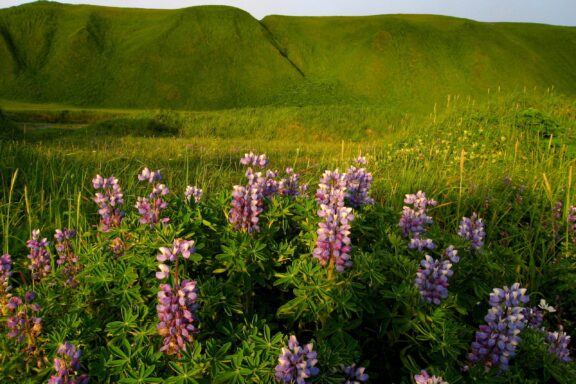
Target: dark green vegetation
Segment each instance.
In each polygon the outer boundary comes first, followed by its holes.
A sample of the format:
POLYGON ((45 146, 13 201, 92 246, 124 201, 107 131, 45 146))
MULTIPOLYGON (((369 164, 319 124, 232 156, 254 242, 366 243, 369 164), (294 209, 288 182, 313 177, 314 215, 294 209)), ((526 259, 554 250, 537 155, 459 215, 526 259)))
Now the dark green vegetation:
POLYGON ((270 16, 259 21, 240 9, 218 6, 196 7, 177 10, 146 10, 67 5, 49 1, 0 10, 0 98, 28 102, 56 102, 70 105, 115 108, 219 109, 268 105, 370 104, 385 105, 388 110, 427 112, 437 103, 442 104, 447 95, 471 96, 479 100, 500 88, 508 92, 552 88, 568 95, 576 95, 576 28, 529 24, 485 23, 439 16, 303 17, 270 16))
MULTIPOLYGON (((549 352, 542 333, 526 329, 509 371, 499 376, 496 369, 487 374, 481 365, 462 372, 476 329, 484 323, 490 290, 518 282, 528 289, 533 307, 543 298, 558 310, 545 316, 545 325, 555 331, 561 324, 569 335, 576 335, 576 255, 575 234, 565 209, 558 220, 551 209, 557 201, 574 205, 574 154, 576 106, 573 100, 547 93, 512 96, 493 93, 485 104, 457 97, 428 116, 413 120, 388 114, 375 107, 334 106, 243 109, 218 112, 145 112, 124 114, 108 111, 33 112, 37 124, 52 120, 67 124, 36 126, 17 123, 20 140, 0 140, 0 226, 3 250, 14 257, 13 295, 32 289, 25 242, 36 227, 51 241, 54 228, 73 227, 79 232, 74 246, 83 267, 77 288, 65 287, 61 268, 35 287, 44 323, 37 343, 45 360, 37 371, 36 362, 15 339, 0 338, 0 382, 45 382, 53 372, 52 362, 59 344, 68 339, 83 350, 81 371, 89 374, 95 383, 150 383, 273 382, 274 366, 290 335, 295 334, 302 343, 313 342, 321 373, 314 383, 341 383, 340 366, 354 362, 367 367, 371 382, 409 383, 414 374, 425 368, 452 383, 575 383, 575 363, 562 363, 549 352), (235 232, 227 221, 232 185, 246 183, 238 159, 249 150, 268 153, 271 169, 294 168, 310 186, 312 196, 324 169, 345 169, 359 153, 369 157, 368 171, 373 172, 375 205, 358 210, 351 231, 353 268, 330 279, 311 254, 316 238, 318 205, 311 199, 271 199, 261 217, 262 231, 251 236, 235 232), (196 279, 199 287, 198 333, 193 346, 179 358, 158 352, 163 340, 158 334, 156 310, 158 286, 156 254, 180 237, 197 241, 197 255, 181 263, 181 278, 196 279), (446 245, 455 244, 461 259, 449 281, 449 298, 439 306, 424 304, 413 282, 423 253, 409 250, 398 225, 404 195, 420 190, 440 203, 429 212, 435 221, 428 232, 439 248, 428 253, 437 258, 446 245), (136 174, 145 166, 161 170, 171 193, 167 196, 170 227, 140 226, 134 205, 138 196, 147 196, 150 188, 136 181, 136 174), (97 231, 98 216, 91 179, 97 174, 118 176, 124 192, 126 217, 121 228, 107 234, 97 231), (461 217, 477 212, 486 222, 487 241, 481 253, 470 252, 469 244, 456 235, 461 217), (185 205, 181 197, 187 184, 204 188, 204 201, 185 205), (115 237, 123 238, 125 254, 115 259, 110 246, 115 237), (113 119, 86 126, 91 114, 113 119)), ((23 116, 10 110, 2 116, 5 123, 23 116)))

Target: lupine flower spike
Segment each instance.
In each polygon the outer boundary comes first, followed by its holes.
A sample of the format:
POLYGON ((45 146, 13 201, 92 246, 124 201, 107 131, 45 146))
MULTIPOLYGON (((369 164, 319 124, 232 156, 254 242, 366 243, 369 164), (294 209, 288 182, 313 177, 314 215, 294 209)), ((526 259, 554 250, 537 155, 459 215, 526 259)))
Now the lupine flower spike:
POLYGON ((42 329, 42 318, 34 316, 40 311, 41 307, 37 304, 32 303, 36 296, 35 292, 26 292, 23 300, 19 297, 14 296, 10 298, 7 306, 10 316, 7 320, 7 324, 8 330, 7 337, 16 339, 21 343, 25 341, 27 345, 25 351, 32 353, 35 348, 36 340, 42 329))
POLYGON ((78 261, 78 258, 73 249, 71 241, 76 235, 76 232, 72 229, 63 229, 65 230, 56 229, 54 237, 57 243, 55 245, 59 258, 56 262, 63 272, 66 279, 66 286, 75 287, 78 283, 75 278, 77 274, 82 268, 78 261))
POLYGON ((86 374, 78 374, 81 368, 80 364, 81 350, 67 341, 64 344, 60 345, 57 351, 57 356, 54 360, 54 367, 56 374, 51 376, 47 384, 87 384, 90 380, 86 374))
POLYGON ((334 267, 339 273, 352 266, 352 262, 349 254, 351 250, 350 231, 351 227, 350 223, 354 220, 352 209, 344 206, 344 199, 346 191, 346 178, 337 171, 325 171, 320 181, 319 187, 316 193, 316 200, 321 205, 317 215, 324 220, 318 224, 316 247, 313 252, 313 256, 318 259, 321 265, 328 265, 330 277, 334 267))
POLYGON ((568 345, 570 343, 571 337, 562 331, 556 332, 548 332, 548 335, 546 336, 546 340, 549 345, 549 352, 555 354, 561 362, 568 362, 572 361, 569 350, 568 345))
MULTIPOLYGON (((369 205, 374 203, 374 201, 369 195, 372 183, 372 174, 366 171, 365 168, 356 168, 354 165, 347 169, 346 178, 346 189, 347 187, 346 196, 351 207, 357 209, 365 205, 369 205)), ((360 156, 355 161, 360 165, 366 164, 367 162, 366 158, 360 156)))
POLYGON ((113 176, 104 179, 101 175, 97 175, 92 181, 94 189, 102 189, 104 192, 97 192, 93 200, 97 204, 99 208, 98 212, 101 216, 100 225, 100 230, 106 232, 110 230, 110 228, 119 227, 125 214, 120 208, 124 204, 123 195, 118 179, 113 176))
POLYGON ((427 198, 425 192, 419 191, 415 194, 407 194, 404 203, 414 207, 404 206, 400 220, 399 225, 401 227, 403 236, 410 239, 408 247, 420 251, 427 249, 434 249, 435 245, 431 239, 423 238, 423 236, 426 232, 426 226, 431 225, 433 221, 432 217, 427 214, 428 207, 438 205, 435 200, 427 198))
POLYGON ((478 217, 478 216, 475 212, 471 218, 463 217, 459 229, 459 235, 466 240, 470 241, 472 249, 476 250, 480 250, 484 243, 484 239, 486 235, 484 228, 484 223, 482 219, 478 217))
POLYGON ((416 384, 448 384, 448 382, 444 381, 442 377, 432 376, 429 375, 426 370, 422 370, 420 373, 415 375, 414 378, 416 384))
POLYGON ((198 291, 196 281, 188 280, 178 281, 178 259, 181 254, 187 260, 194 251, 194 240, 175 239, 172 248, 161 247, 158 257, 160 271, 156 273, 156 277, 161 280, 168 278, 170 274, 170 269, 166 262, 175 262, 173 285, 167 284, 161 284, 158 296, 157 312, 159 319, 157 330, 164 339, 164 343, 160 350, 168 355, 179 354, 181 350, 186 351, 186 344, 192 342, 194 333, 198 330, 194 324, 196 320, 195 312, 198 307, 196 303, 198 291))
POLYGON ((257 155, 252 152, 251 151, 248 155, 248 153, 244 155, 244 156, 240 161, 240 163, 244 165, 257 167, 262 168, 266 167, 268 163, 268 160, 265 154, 257 155))
POLYGON ((277 382, 288 384, 290 383, 305 384, 310 382, 305 380, 319 374, 319 369, 314 367, 317 363, 317 355, 311 343, 301 347, 298 342, 295 336, 291 334, 287 348, 283 347, 280 355, 278 359, 278 364, 275 369, 277 382))
POLYGON ((468 355, 468 360, 472 363, 483 363, 487 372, 494 366, 498 366, 500 371, 508 370, 509 361, 515 354, 516 348, 520 342, 520 333, 526 326, 527 320, 523 314, 524 304, 529 302, 529 298, 526 294, 526 288, 520 288, 520 283, 515 283, 511 287, 495 288, 491 294, 489 302, 491 307, 485 317, 486 325, 482 325, 476 333, 475 340, 471 346, 471 351, 468 355))
POLYGON ((193 199, 195 203, 199 203, 201 199, 203 194, 203 190, 195 186, 187 186, 185 192, 184 191, 185 199, 188 203, 189 202, 193 199))
POLYGON ((365 368, 363 367, 356 367, 356 364, 352 364, 352 365, 344 368, 343 370, 346 375, 344 384, 359 384, 364 383, 368 381, 369 377, 365 372, 364 374, 365 368))
POLYGON ((9 254, 5 254, 0 257, 0 316, 5 316, 8 312, 8 302, 11 297, 10 291, 11 289, 10 282, 9 280, 12 274, 12 264, 11 257, 9 254))
POLYGON ((153 183, 152 190, 147 199, 146 197, 138 197, 135 207, 141 216, 139 220, 142 225, 149 224, 151 228, 156 224, 160 223, 165 225, 171 220, 165 217, 161 218, 161 211, 167 208, 167 204, 164 200, 163 197, 169 194, 169 190, 167 186, 161 183, 153 184, 161 180, 161 175, 159 170, 155 171, 151 171, 147 168, 144 168, 138 176, 138 181, 148 181, 151 185, 153 183))
POLYGON ((448 278, 454 274, 451 268, 453 264, 458 262, 459 258, 457 255, 457 251, 453 246, 449 246, 444 252, 442 259, 437 260, 428 255, 421 261, 421 267, 417 272, 415 284, 419 290, 422 297, 426 302, 438 305, 445 299, 448 298, 448 278))
POLYGON ((28 257, 30 263, 28 267, 32 273, 32 279, 35 281, 39 281, 48 275, 51 270, 50 259, 50 255, 48 251, 48 247, 49 243, 46 238, 40 239, 40 233, 39 229, 32 230, 32 239, 27 241, 27 246, 30 250, 28 257))

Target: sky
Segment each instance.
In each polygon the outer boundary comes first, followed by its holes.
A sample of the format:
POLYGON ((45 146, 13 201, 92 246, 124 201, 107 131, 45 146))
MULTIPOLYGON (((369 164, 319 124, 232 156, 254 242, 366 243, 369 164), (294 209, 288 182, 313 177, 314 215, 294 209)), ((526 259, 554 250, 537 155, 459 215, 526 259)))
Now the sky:
MULTIPOLYGON (((572 26, 576 26, 576 0, 214 0, 76 0, 62 0, 58 2, 74 4, 88 4, 121 7, 150 8, 181 8, 199 5, 218 4, 235 6, 248 12, 259 19, 272 14, 303 16, 363 15, 407 13, 426 14, 436 14, 468 18, 472 20, 498 22, 502 21, 515 22, 531 22, 572 26)), ((0 8, 8 7, 30 2, 30 0, 0 0, 0 8)))

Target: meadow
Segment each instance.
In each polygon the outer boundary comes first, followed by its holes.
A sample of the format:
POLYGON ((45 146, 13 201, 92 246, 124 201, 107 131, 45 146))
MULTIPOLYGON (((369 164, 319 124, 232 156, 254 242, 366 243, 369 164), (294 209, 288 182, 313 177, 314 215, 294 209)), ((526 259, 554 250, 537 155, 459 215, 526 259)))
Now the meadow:
POLYGON ((3 251, 0 294, 1 309, 0 382, 128 383, 228 383, 309 382, 313 383, 422 382, 434 375, 450 383, 574 383, 576 372, 567 337, 576 333, 576 211, 573 207, 576 103, 550 90, 515 94, 494 92, 482 102, 452 95, 423 115, 399 114, 378 106, 353 105, 244 108, 206 112, 90 109, 4 102, 0 120, 4 131, 0 141, 0 225, 3 251), (266 159, 244 156, 248 153, 266 154, 266 159))

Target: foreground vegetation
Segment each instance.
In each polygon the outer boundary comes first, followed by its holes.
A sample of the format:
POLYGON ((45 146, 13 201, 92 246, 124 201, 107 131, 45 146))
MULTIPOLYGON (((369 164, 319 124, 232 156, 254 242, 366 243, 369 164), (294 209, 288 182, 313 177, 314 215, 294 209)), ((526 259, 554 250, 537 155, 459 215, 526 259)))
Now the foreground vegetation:
MULTIPOLYGON (((42 318, 41 325, 24 327, 26 336, 0 339, 0 377, 7 382, 44 382, 57 373, 52 362, 76 348, 82 349, 81 362, 69 373, 87 374, 93 382, 172 382, 273 382, 278 379, 276 367, 296 352, 294 336, 302 347, 311 343, 304 360, 310 382, 340 383, 354 370, 360 383, 366 377, 355 369, 364 367, 370 382, 411 382, 423 369, 450 382, 575 382, 576 367, 555 350, 550 352, 549 330, 576 335, 576 267, 573 201, 573 169, 576 104, 548 93, 539 97, 497 95, 481 106, 468 99, 452 99, 425 118, 388 115, 375 108, 345 107, 249 109, 198 113, 169 111, 130 113, 101 122, 84 121, 73 126, 49 125, 23 130, 23 116, 8 110, 1 119, 7 136, 1 142, 1 221, 3 253, 11 255, 12 273, 1 293, 23 298, 20 308, 29 319, 42 318), (372 172, 371 203, 356 205, 349 218, 352 265, 339 272, 333 268, 342 255, 321 263, 319 225, 325 220, 316 195, 324 170, 350 171, 350 165, 372 172), (271 194, 259 201, 258 230, 239 222, 232 209, 232 185, 249 187, 259 164, 242 165, 239 161, 248 151, 268 154, 267 170, 293 168, 309 186, 307 195, 271 194), (513 287, 516 282, 529 298, 498 307, 508 315, 524 307, 519 343, 507 364, 470 356, 490 306, 496 308, 493 288, 513 287), (190 287, 183 300, 194 315, 192 341, 172 341, 160 323, 159 293, 177 286, 190 287), (425 253, 450 268, 448 296, 430 304, 417 285, 417 273, 425 272, 425 253), (93 178, 115 176, 123 194, 123 219, 113 220, 107 232, 93 197, 116 182, 93 178), (433 220, 417 231, 405 231, 399 224, 404 206, 419 210, 405 195, 426 192, 425 215, 433 220), (462 218, 475 214, 484 221, 484 241, 460 235, 462 218), (168 218, 168 224, 152 223, 139 196, 168 203, 155 219, 168 218), (28 269, 32 244, 37 254, 49 253, 50 273, 28 269), (410 249, 411 239, 432 239, 435 249, 410 249), (202 187, 202 198, 185 200, 186 186, 202 187), (544 321, 534 328, 525 323, 540 310, 544 321), (162 180, 141 171, 145 168, 161 170, 162 180), (452 244, 460 260, 442 255, 452 244), (353 163, 360 154, 368 159, 366 166, 353 163), (72 254, 79 260, 57 263, 72 254), (35 243, 29 242, 36 230, 40 230, 35 243)), ((2 333, 9 332, 10 307, 3 305, 2 333)), ((37 123, 62 113, 34 114, 37 123)), ((349 195, 341 206, 334 202, 333 210, 352 206, 349 195)))

